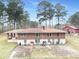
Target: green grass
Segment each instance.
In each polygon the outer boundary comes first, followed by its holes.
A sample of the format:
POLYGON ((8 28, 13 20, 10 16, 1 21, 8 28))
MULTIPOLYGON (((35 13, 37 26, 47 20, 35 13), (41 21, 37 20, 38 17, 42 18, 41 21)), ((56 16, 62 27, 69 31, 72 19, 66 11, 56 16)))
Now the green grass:
POLYGON ((5 59, 13 48, 16 46, 14 43, 8 43, 7 39, 5 35, 0 35, 0 59, 5 59))

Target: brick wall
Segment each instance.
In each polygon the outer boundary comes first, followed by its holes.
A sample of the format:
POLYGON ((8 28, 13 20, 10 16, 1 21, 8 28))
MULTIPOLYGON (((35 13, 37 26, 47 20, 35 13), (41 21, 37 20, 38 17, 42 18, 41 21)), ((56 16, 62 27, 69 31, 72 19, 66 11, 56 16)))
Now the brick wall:
POLYGON ((55 33, 49 34, 51 33, 47 34, 49 33, 42 33, 38 35, 36 34, 30 33, 32 34, 18 34, 18 37, 16 38, 21 39, 34 39, 38 38, 43 39, 59 39, 57 38, 61 39, 64 39, 65 37, 65 33, 55 33))

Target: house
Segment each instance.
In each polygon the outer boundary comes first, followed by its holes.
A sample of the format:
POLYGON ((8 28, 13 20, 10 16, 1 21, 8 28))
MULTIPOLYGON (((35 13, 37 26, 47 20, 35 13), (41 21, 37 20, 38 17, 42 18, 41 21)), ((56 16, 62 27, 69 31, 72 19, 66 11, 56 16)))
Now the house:
POLYGON ((68 25, 67 25, 63 27, 63 30, 67 31, 69 33, 79 33, 79 28, 74 26, 68 25))
POLYGON ((34 44, 65 44, 66 42, 65 37, 65 33, 67 32, 64 31, 52 28, 48 28, 42 27, 44 28, 33 28, 23 29, 19 29, 6 32, 7 34, 8 42, 17 42, 17 43, 22 45, 27 44, 25 45, 34 44))

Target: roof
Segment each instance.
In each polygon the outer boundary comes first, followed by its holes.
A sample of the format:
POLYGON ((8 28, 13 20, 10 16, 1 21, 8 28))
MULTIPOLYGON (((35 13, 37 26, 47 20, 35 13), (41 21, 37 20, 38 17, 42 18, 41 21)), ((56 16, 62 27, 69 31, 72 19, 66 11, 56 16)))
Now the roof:
POLYGON ((65 33, 65 31, 52 28, 44 28, 46 29, 40 28, 30 28, 26 29, 18 29, 6 32, 7 33, 65 33))
POLYGON ((77 27, 69 25, 65 26, 62 28, 69 27, 70 27, 74 29, 79 29, 77 27))

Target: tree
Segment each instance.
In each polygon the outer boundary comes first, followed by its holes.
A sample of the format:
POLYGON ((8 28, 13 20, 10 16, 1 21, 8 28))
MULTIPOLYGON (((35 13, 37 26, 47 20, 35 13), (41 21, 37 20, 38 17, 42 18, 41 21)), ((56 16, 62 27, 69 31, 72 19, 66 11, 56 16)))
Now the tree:
POLYGON ((53 26, 53 18, 55 14, 55 9, 53 9, 50 7, 48 11, 48 15, 49 23, 49 27, 51 27, 51 19, 52 21, 52 28, 53 26))
POLYGON ((1 1, 0 2, 0 24, 2 28, 2 32, 3 31, 4 19, 2 18, 6 15, 4 15, 5 7, 4 3, 1 1))
POLYGON ((3 4, 0 0, 0 17, 4 16, 3 15, 3 10, 4 12, 5 8, 4 2, 3 4))
POLYGON ((47 25, 47 20, 49 20, 49 24, 50 22, 50 21, 52 18, 54 14, 54 11, 53 6, 50 2, 46 1, 42 1, 38 4, 37 13, 37 18, 39 18, 39 22, 41 22, 46 21, 46 27, 47 25))
POLYGON ((66 16, 66 14, 67 14, 64 6, 63 6, 59 3, 58 2, 55 6, 55 16, 58 20, 58 25, 60 25, 60 20, 63 19, 64 21, 64 16, 66 16))
POLYGON ((30 21, 30 27, 35 28, 39 25, 38 24, 36 21, 30 21))
POLYGON ((20 23, 19 21, 18 24, 19 28, 26 28, 28 25, 30 28, 29 21, 30 23, 30 18, 27 11, 25 11, 21 16, 22 19, 20 23))
POLYGON ((22 5, 21 0, 9 0, 8 3, 6 10, 8 15, 8 21, 14 23, 14 29, 16 29, 16 25, 19 21, 20 23, 22 19, 23 9, 22 5))
POLYGON ((77 27, 79 27, 79 12, 74 13, 69 19, 68 22, 73 25, 77 27))

